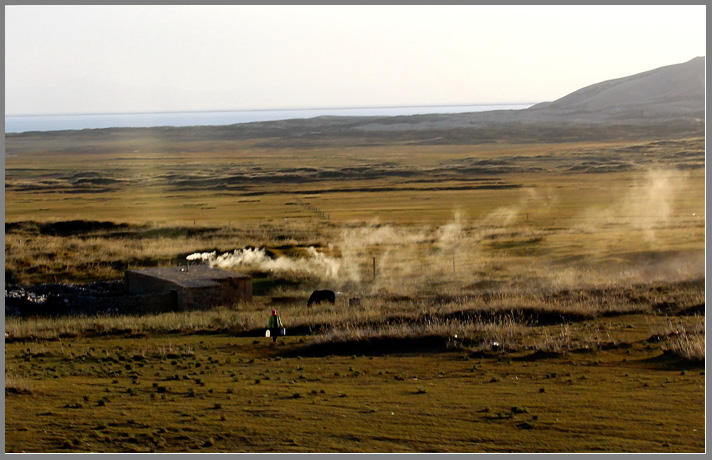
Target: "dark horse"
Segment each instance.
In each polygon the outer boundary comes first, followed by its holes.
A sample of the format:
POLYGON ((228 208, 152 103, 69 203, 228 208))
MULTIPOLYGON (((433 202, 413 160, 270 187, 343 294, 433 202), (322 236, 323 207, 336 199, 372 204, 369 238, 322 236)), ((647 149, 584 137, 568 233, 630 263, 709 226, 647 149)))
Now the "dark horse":
POLYGON ((313 302, 314 303, 319 303, 323 301, 327 301, 334 305, 335 301, 335 293, 330 290, 315 290, 311 295, 308 301, 307 306, 311 306, 313 302))

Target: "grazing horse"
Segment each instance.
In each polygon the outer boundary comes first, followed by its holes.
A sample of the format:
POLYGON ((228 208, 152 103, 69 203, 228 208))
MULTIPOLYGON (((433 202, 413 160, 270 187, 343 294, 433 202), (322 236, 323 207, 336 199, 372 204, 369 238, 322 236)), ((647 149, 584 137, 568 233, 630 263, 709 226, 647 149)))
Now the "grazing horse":
POLYGON ((319 303, 323 301, 327 301, 334 305, 335 301, 335 293, 330 290, 315 290, 311 295, 308 301, 307 306, 311 306, 313 302, 314 303, 319 303))

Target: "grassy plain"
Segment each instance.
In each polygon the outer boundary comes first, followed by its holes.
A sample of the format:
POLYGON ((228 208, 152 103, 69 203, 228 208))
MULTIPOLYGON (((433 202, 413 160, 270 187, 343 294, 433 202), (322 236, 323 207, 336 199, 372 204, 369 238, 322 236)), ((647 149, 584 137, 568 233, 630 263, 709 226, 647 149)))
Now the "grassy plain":
POLYGON ((69 137, 9 139, 6 162, 6 283, 89 282, 120 278, 126 268, 184 263, 188 253, 262 248, 270 254, 259 263, 226 267, 254 275, 255 301, 202 312, 135 317, 53 318, 6 318, 6 452, 703 452, 705 448, 704 305, 704 138, 606 141, 428 145, 421 142, 286 142, 280 139, 216 140, 181 144, 134 139, 81 145, 69 137), (262 336, 268 310, 277 306, 290 333, 275 345, 262 336), (304 307, 313 288, 339 290, 338 304, 304 307), (362 299, 357 306, 348 306, 350 296, 362 299))
MULTIPOLYGON (((6 452, 48 452, 700 452, 705 449, 704 378, 702 367, 666 367, 664 362, 656 362, 660 349, 639 341, 627 349, 560 355, 534 360, 517 360, 518 354, 481 356, 461 351, 442 353, 416 352, 382 356, 355 355, 299 356, 305 338, 289 337, 274 347, 266 339, 241 338, 222 333, 213 335, 191 334, 136 338, 114 337, 64 339, 52 342, 6 345, 9 371, 24 383, 24 392, 6 395, 6 452)), ((647 334, 637 317, 618 317, 614 322, 630 326, 647 334)))

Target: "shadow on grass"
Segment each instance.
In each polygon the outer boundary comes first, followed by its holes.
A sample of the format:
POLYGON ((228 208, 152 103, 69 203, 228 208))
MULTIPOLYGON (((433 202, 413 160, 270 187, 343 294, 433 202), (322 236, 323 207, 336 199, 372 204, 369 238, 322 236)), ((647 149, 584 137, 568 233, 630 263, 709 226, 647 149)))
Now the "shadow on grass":
POLYGON ((281 354, 285 357, 303 356, 308 357, 320 357, 332 355, 346 356, 350 355, 371 356, 383 356, 395 354, 432 353, 452 351, 448 346, 449 338, 438 336, 421 336, 419 337, 386 337, 370 338, 362 340, 351 340, 336 342, 313 343, 296 349, 286 350, 281 354))
POLYGON ((654 367, 666 370, 678 370, 682 371, 691 370, 705 370, 705 359, 691 359, 681 356, 670 350, 664 350, 661 354, 642 360, 643 363, 655 365, 654 367))

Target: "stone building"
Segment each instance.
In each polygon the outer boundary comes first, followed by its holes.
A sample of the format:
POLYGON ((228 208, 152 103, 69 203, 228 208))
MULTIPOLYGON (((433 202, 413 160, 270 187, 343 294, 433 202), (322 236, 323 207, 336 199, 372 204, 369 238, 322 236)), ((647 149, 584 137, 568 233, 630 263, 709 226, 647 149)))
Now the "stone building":
POLYGON ((225 270, 210 267, 206 265, 194 265, 190 266, 169 267, 129 270, 125 272, 124 281, 129 295, 142 295, 167 296, 173 310, 178 311, 205 309, 216 306, 252 300, 252 280, 250 276, 225 270))

